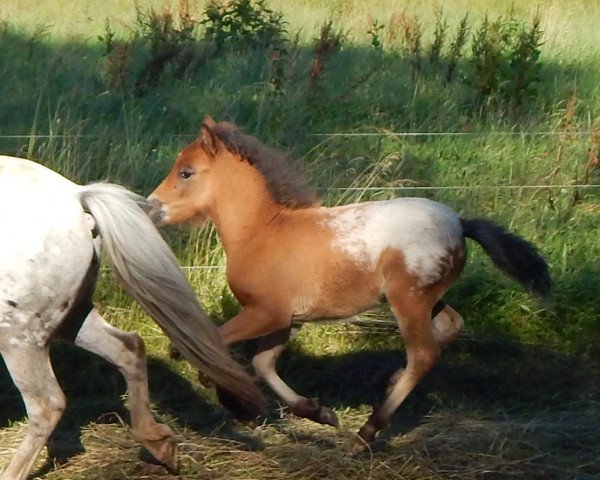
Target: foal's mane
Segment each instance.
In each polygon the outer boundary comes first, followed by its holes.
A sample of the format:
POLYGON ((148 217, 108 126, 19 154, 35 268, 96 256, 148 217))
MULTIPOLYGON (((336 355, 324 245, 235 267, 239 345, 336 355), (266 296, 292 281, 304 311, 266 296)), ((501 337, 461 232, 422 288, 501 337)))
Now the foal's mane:
POLYGON ((237 126, 228 122, 220 121, 209 126, 210 131, 221 141, 230 152, 238 155, 259 171, 265 179, 273 200, 277 203, 293 209, 299 209, 318 205, 320 201, 315 191, 298 171, 291 158, 287 155, 263 144, 253 136, 243 134, 237 126))

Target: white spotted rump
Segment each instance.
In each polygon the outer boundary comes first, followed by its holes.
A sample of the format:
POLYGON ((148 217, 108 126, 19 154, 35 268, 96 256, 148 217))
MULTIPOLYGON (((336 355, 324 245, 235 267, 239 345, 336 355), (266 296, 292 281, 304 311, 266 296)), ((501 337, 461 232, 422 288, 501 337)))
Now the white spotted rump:
POLYGON ((428 285, 440 279, 444 272, 452 266, 450 252, 463 244, 463 235, 459 217, 452 209, 439 203, 423 198, 400 198, 392 200, 347 205, 329 209, 326 222, 327 226, 334 230, 334 246, 344 251, 357 261, 372 269, 376 267, 382 253, 389 248, 396 249, 404 255, 408 271, 419 278, 421 286, 428 285))
POLYGON ((0 204, 8 207, 3 209, 2 227, 10 234, 0 236, 0 344, 6 342, 12 345, 30 344, 45 345, 53 331, 63 318, 65 307, 73 301, 93 255, 92 235, 80 202, 77 197, 78 186, 56 173, 34 162, 8 157, 0 157, 0 204), (2 332, 2 328, 9 328, 12 333, 2 332), (18 202, 18 206, 10 207, 11 202, 18 202))

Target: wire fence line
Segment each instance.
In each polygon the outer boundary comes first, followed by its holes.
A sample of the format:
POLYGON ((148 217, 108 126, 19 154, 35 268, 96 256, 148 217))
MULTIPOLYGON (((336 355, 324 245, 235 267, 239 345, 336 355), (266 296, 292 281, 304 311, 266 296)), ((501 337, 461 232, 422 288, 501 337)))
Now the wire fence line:
POLYGON ((552 184, 530 185, 469 185, 447 186, 392 186, 370 187, 331 187, 319 189, 321 191, 388 191, 411 190, 433 190, 437 191, 475 190, 508 190, 531 189, 571 189, 576 188, 591 189, 600 187, 600 184, 582 184, 576 183, 574 184, 552 184))
MULTIPOLYGON (((321 192, 354 191, 398 191, 402 190, 425 191, 492 190, 546 189, 592 189, 600 187, 600 184, 580 184, 551 184, 519 185, 464 185, 442 186, 423 186, 407 185, 368 187, 339 187, 317 188, 321 192)), ((388 137, 392 136, 403 137, 438 137, 483 136, 487 135, 500 136, 539 136, 568 135, 581 136, 594 134, 596 132, 584 130, 571 132, 559 131, 507 131, 475 132, 393 132, 389 131, 371 132, 342 132, 320 133, 309 133, 305 136, 322 137, 388 137)), ((123 138, 129 136, 125 134, 120 135, 82 134, 33 134, 0 134, 0 139, 34 139, 75 138, 101 138, 110 137, 123 138)), ((168 137, 175 138, 196 138, 198 134, 169 134, 168 137)), ((139 134, 138 137, 156 137, 158 134, 139 134)))
MULTIPOLYGON (((422 186, 408 185, 361 187, 337 187, 319 188, 318 191, 328 192, 369 191, 399 191, 403 190, 420 191, 451 191, 474 190, 490 190, 557 189, 565 190, 570 189, 591 189, 600 188, 600 184, 586 184, 574 183, 572 184, 506 185, 465 185, 443 186, 422 186)), ((571 135, 581 136, 595 133, 591 131, 566 132, 562 131, 505 131, 483 132, 393 132, 384 131, 380 132, 365 132, 311 133, 306 136, 325 137, 377 137, 396 136, 400 137, 449 136, 481 136, 485 135, 508 136, 515 136, 519 135, 530 136, 571 135)), ((0 134, 0 139, 26 139, 39 138, 43 139, 64 138, 100 138, 106 136, 98 134, 50 134, 0 134)), ((218 265, 189 265, 180 267, 186 271, 207 270, 224 270, 226 266, 218 265)), ((196 134, 172 134, 168 137, 177 138, 196 138, 196 134)), ((140 134, 139 136, 157 136, 153 134, 140 134)), ((107 271, 111 268, 102 268, 101 271, 107 271)), ((125 133, 117 137, 126 137, 125 133)))
MULTIPOLYGON (((305 134, 306 136, 317 137, 422 137, 439 137, 484 136, 488 135, 495 136, 549 136, 562 135, 583 136, 595 134, 593 130, 573 131, 491 131, 467 132, 441 132, 437 131, 423 132, 395 132, 383 130, 378 132, 339 132, 309 133, 305 134)), ((136 137, 148 137, 165 136, 158 133, 143 133, 134 135, 128 134, 112 134, 108 135, 98 134, 65 134, 45 133, 41 134, 33 133, 27 134, 0 134, 0 139, 30 139, 34 138, 41 139, 70 138, 104 138, 109 137, 113 138, 136 137)), ((170 134, 166 137, 177 138, 196 138, 198 134, 170 134)))

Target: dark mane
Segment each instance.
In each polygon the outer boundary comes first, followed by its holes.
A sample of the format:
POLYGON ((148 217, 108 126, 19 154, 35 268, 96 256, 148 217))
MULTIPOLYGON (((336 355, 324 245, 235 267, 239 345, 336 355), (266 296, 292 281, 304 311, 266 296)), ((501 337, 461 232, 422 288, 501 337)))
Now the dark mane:
POLYGON ((299 209, 318 205, 320 201, 314 190, 299 173, 290 157, 263 144, 254 137, 243 134, 237 126, 227 122, 219 122, 210 126, 210 130, 231 152, 239 155, 257 169, 265 178, 269 190, 275 202, 293 209, 299 209))

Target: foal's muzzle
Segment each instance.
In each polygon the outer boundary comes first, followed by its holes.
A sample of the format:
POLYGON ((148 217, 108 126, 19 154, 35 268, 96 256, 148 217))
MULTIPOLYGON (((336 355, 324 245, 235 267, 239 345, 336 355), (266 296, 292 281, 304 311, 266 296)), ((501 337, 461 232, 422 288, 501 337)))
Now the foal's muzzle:
POLYGON ((148 212, 148 215, 152 221, 156 226, 160 226, 164 224, 166 219, 166 215, 163 204, 160 200, 152 195, 148 197, 147 202, 150 209, 148 212))

